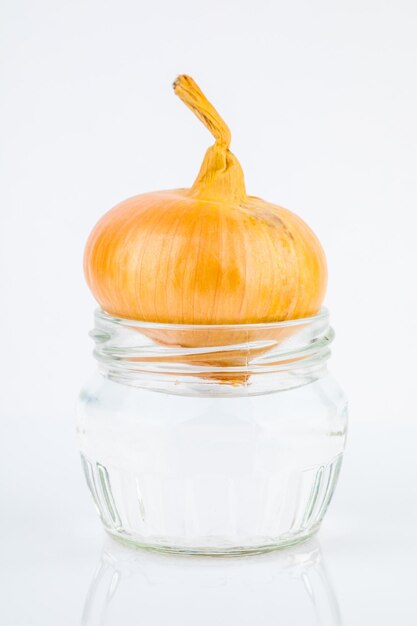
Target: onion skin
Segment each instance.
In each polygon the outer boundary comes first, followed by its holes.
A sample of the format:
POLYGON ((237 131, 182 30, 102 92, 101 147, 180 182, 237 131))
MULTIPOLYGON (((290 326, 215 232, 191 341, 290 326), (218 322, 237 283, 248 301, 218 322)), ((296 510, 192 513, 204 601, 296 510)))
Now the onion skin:
POLYGON ((283 208, 249 197, 241 205, 190 198, 184 190, 174 190, 136 196, 119 204, 99 221, 88 240, 85 256, 85 271, 88 284, 103 309, 113 315, 129 319, 165 323, 202 324, 228 324, 273 322, 309 316, 318 312, 325 293, 327 275, 324 254, 317 238, 302 220, 283 208))
POLYGON ((326 261, 321 245, 312 231, 298 216, 283 208, 246 194, 242 169, 237 159, 229 150, 230 130, 191 78, 181 75, 174 84, 175 92, 205 124, 215 137, 215 144, 208 149, 196 181, 191 188, 161 191, 135 196, 119 204, 102 217, 93 230, 86 245, 84 265, 87 282, 98 303, 109 314, 129 319, 160 323, 193 324, 234 324, 274 322, 310 316, 318 312, 325 295, 327 276, 326 261))

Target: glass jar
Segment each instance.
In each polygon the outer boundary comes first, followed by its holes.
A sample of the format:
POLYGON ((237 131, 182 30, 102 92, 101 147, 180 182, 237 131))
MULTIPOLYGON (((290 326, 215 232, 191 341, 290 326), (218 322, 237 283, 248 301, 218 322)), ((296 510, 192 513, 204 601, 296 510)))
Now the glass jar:
POLYGON ((326 309, 313 317, 270 324, 218 325, 205 326, 150 323, 114 318, 100 310, 95 313, 94 354, 98 362, 98 374, 82 389, 77 428, 85 477, 105 529, 116 538, 142 547, 188 554, 246 554, 266 551, 305 540, 317 531, 331 499, 338 478, 346 436, 347 406, 344 394, 328 372, 327 365, 333 334, 326 309))

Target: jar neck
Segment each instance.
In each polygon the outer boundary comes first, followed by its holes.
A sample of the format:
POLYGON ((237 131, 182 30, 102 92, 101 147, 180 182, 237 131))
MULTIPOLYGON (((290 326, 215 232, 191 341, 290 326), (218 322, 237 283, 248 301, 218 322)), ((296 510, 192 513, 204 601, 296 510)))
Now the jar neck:
POLYGON ((307 318, 266 324, 216 325, 186 325, 149 323, 112 317, 98 309, 95 314, 95 328, 90 334, 95 342, 94 355, 98 362, 100 371, 104 376, 118 383, 164 392, 185 395, 251 395, 289 389, 310 383, 323 376, 330 353, 329 347, 334 335, 329 323, 328 311, 324 309, 317 315, 307 318))

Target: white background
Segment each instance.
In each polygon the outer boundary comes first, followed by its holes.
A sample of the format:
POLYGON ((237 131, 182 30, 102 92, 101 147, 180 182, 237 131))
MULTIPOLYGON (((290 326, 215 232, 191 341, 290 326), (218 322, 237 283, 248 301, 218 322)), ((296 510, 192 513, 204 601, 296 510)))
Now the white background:
MULTIPOLYGON (((244 167, 248 191, 299 213, 315 229, 327 253, 330 276, 326 301, 337 334, 331 366, 351 401, 351 434, 340 488, 319 537, 345 624, 416 624, 417 614, 413 604, 417 521, 416 457, 417 247, 417 6, 412 0, 329 2, 154 0, 40 1, 7 0, 1 12, 0 194, 1 198, 0 267, 1 302, 1 527, 2 537, 0 622, 6 626, 79 624, 89 582, 100 552, 102 535, 81 476, 74 437, 74 411, 78 389, 93 367, 88 333, 95 304, 83 280, 82 258, 84 242, 97 219, 115 203, 139 192, 191 185, 211 137, 173 93, 170 85, 178 73, 189 73, 198 81, 232 128, 232 148, 244 167)), ((169 624, 199 623, 199 609, 190 601, 179 616, 171 612, 169 624)), ((238 618, 227 608, 217 614, 217 624, 238 624, 238 618)), ((259 617, 259 625, 279 622, 263 596, 264 617, 259 617)), ((133 623, 154 624, 150 607, 133 623)), ((290 609, 282 623, 292 625, 290 609)))

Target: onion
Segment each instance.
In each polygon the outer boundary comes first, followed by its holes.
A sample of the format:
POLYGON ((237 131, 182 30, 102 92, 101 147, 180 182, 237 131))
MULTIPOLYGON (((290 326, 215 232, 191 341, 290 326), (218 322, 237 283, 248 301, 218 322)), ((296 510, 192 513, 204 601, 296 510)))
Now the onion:
MULTIPOLYGON (((181 74, 174 83, 175 92, 206 126, 215 138, 215 143, 207 151, 198 175, 191 188, 160 191, 138 195, 122 202, 103 216, 94 228, 87 242, 85 253, 85 275, 91 291, 102 308, 111 315, 148 322, 186 324, 237 324, 274 322, 311 316, 318 312, 324 297, 327 279, 326 260, 320 243, 310 228, 297 216, 288 210, 246 193, 242 168, 229 148, 231 137, 229 128, 192 79, 181 74)), ((175 340, 181 344, 180 335, 175 340)))

